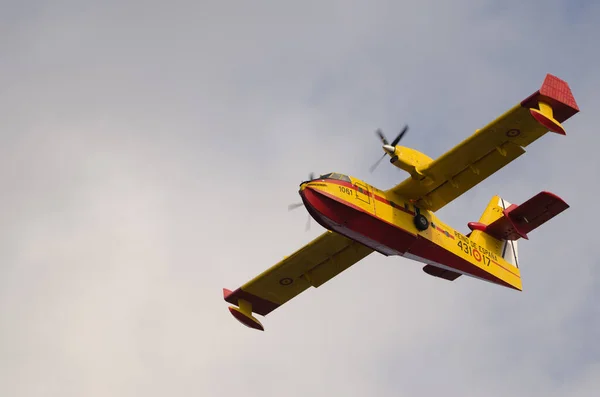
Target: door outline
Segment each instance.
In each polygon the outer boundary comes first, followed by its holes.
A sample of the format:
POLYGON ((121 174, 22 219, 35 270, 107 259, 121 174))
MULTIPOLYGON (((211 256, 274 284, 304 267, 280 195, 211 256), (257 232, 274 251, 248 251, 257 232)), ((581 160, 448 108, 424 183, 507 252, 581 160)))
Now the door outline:
POLYGON ((355 182, 355 186, 356 196, 357 199, 366 203, 367 204, 371 204, 369 189, 366 185, 360 182, 355 182))

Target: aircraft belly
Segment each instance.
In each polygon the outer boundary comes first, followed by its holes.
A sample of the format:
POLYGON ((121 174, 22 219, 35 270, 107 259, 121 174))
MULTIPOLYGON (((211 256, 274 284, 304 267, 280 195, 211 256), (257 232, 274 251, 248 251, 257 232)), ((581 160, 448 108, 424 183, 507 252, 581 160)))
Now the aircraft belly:
POLYGON ((419 237, 413 246, 403 256, 417 261, 460 273, 469 276, 504 286, 514 288, 508 283, 448 250, 423 237, 419 237))
POLYGON ((324 227, 359 242, 384 255, 402 255, 409 250, 416 240, 415 235, 382 220, 358 207, 333 196, 328 195, 318 191, 305 189, 303 196, 304 204, 313 218, 324 227))

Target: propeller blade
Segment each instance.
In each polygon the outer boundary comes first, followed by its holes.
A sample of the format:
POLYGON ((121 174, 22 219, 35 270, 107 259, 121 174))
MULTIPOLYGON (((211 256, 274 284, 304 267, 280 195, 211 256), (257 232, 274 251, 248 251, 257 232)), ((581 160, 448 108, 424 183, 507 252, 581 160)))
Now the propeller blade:
POLYGON ((381 129, 377 129, 376 132, 376 133, 379 137, 383 144, 386 145, 388 144, 388 142, 381 129))
POLYGON ((402 130, 394 140, 389 144, 387 140, 381 129, 378 128, 375 132, 376 134, 383 143, 383 147, 386 153, 372 166, 370 168, 371 173, 377 168, 381 161, 385 158, 386 154, 393 155, 394 150, 395 146, 399 143, 408 130, 408 126, 406 124, 402 130))
POLYGON ((302 204, 304 203, 296 203, 288 205, 288 211, 291 211, 304 205, 302 204))
POLYGON ((371 174, 378 166, 385 157, 386 155, 386 153, 384 153, 382 157, 372 166, 371 165, 370 169, 371 174))
POLYGON ((311 217, 309 213, 307 220, 307 222, 306 226, 305 231, 309 231, 311 226, 311 217))
POLYGON ((391 146, 396 146, 398 143, 402 138, 407 131, 408 129, 408 125, 405 125, 405 126, 398 136, 392 141, 391 146))

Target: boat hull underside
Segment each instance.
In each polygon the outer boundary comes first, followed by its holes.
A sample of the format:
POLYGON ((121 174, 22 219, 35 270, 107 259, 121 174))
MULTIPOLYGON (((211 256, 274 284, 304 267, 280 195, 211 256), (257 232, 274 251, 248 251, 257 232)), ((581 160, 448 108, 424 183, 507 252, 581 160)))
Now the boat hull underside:
POLYGON ((315 221, 325 228, 336 232, 360 243, 386 256, 397 255, 423 263, 428 264, 504 286, 514 288, 507 283, 438 245, 423 237, 402 229, 374 216, 351 204, 339 201, 335 198, 306 187, 300 194, 306 208, 315 221))

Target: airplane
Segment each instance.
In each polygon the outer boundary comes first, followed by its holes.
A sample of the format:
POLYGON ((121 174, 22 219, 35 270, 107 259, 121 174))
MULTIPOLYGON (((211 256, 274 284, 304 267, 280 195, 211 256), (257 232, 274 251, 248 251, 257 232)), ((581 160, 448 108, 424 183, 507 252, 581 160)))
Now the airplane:
POLYGON ((398 144, 407 131, 407 127, 390 143, 380 130, 375 131, 383 143, 383 156, 374 166, 371 171, 388 155, 392 164, 410 174, 405 180, 388 190, 381 190, 359 179, 339 173, 330 173, 302 182, 299 189, 302 203, 313 219, 326 229, 324 233, 234 291, 223 288, 223 299, 230 304, 229 311, 241 324, 264 332, 264 327, 253 313, 265 316, 311 287, 317 288, 374 252, 387 256, 402 256, 424 264, 423 272, 451 282, 464 275, 522 292, 522 285, 519 267, 518 242, 544 223, 570 207, 565 201, 550 192, 542 191, 520 205, 512 204, 497 195, 493 196, 477 222, 468 222, 469 234, 464 234, 446 224, 436 216, 436 212, 523 154, 526 147, 548 132, 566 136, 562 123, 577 113, 579 109, 568 84, 554 75, 547 74, 541 88, 435 160, 418 151, 398 144))

